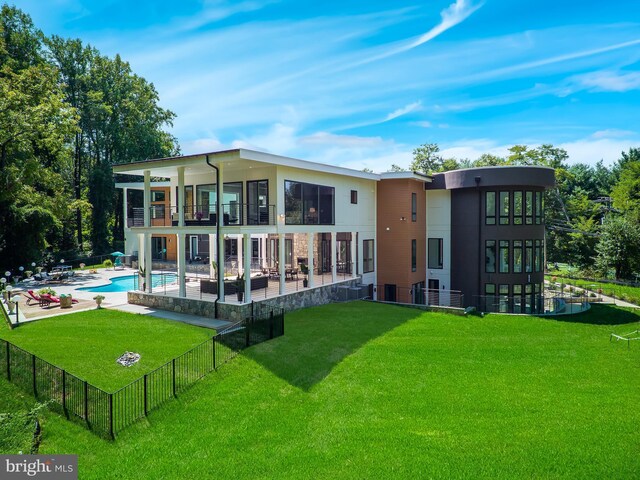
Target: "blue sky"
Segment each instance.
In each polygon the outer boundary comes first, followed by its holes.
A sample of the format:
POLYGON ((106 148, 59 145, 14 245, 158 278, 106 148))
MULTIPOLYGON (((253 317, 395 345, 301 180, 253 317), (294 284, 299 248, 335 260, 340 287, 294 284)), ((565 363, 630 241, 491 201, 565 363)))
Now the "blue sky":
POLYGON ((159 90, 162 105, 178 114, 172 133, 178 137, 184 154, 239 146, 339 165, 385 171, 392 164, 409 165, 412 149, 422 143, 438 142, 444 154, 474 159, 483 153, 503 154, 510 145, 552 143, 568 150, 572 161, 613 163, 629 146, 640 146, 640 1, 488 0, 378 1, 194 0, 171 2, 164 0, 25 0, 15 2, 48 34, 81 38, 109 56, 118 53, 159 90))

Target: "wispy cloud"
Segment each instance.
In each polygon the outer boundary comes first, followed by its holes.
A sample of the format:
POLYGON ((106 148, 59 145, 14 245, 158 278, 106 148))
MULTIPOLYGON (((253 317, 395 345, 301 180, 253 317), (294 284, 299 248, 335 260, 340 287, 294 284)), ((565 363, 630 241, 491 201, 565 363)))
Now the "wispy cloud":
POLYGON ((384 121, 389 121, 405 115, 405 114, 419 110, 421 107, 421 102, 417 101, 409 104, 401 108, 397 109, 390 113, 385 117, 384 121))
POLYGON ((640 72, 619 72, 618 71, 598 71, 573 77, 578 84, 587 88, 593 91, 616 92, 626 92, 632 90, 636 90, 640 89, 640 72))

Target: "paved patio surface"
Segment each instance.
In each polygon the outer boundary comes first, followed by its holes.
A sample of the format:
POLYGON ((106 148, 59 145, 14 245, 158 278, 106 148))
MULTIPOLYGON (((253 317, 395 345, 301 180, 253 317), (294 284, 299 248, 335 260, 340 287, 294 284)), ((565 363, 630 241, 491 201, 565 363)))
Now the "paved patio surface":
POLYGON ((174 312, 136 305, 130 304, 126 304, 113 307, 111 308, 113 309, 126 312, 152 316, 169 320, 185 323, 196 326, 217 330, 231 324, 231 322, 221 320, 174 312))

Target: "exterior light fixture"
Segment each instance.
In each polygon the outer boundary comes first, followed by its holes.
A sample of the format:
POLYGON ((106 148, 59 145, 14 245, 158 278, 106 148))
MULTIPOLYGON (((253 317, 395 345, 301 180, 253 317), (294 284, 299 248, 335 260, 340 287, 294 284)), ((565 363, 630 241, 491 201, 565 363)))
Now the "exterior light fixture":
POLYGON ((5 271, 5 277, 7 277, 11 276, 11 272, 9 271, 5 271))
POLYGON ((20 266, 19 269, 20 272, 23 272, 24 271, 24 267, 22 266, 20 266))
POLYGON ((36 265, 35 261, 34 263, 33 261, 31 264, 32 267, 35 267, 36 265))
POLYGON ((402 216, 401 218, 400 216, 400 221, 406 221, 406 217, 402 216))

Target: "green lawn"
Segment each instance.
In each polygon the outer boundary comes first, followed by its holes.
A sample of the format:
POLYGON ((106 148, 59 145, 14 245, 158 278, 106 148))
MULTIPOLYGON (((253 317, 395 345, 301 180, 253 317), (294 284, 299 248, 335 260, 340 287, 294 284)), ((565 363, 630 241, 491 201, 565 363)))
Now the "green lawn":
MULTIPOLYGON (((609 332, 625 333, 640 328, 638 313, 607 306, 596 306, 586 314, 554 320, 522 316, 463 317, 370 303, 357 302, 307 309, 286 315, 286 336, 250 348, 216 373, 210 374, 178 398, 120 434, 115 442, 106 441, 53 413, 44 415, 41 453, 79 453, 80 478, 174 479, 179 478, 604 478, 633 478, 640 469, 640 394, 640 345, 609 343, 609 332)), ((0 390, 14 388, 0 379, 0 390)))
POLYGON ((0 337, 107 391, 114 391, 211 337, 214 332, 210 330, 152 317, 102 309, 61 316, 25 324, 9 331, 6 325, 0 326, 0 337), (118 365, 115 360, 126 351, 141 353, 141 360, 136 364, 127 368, 118 365))

